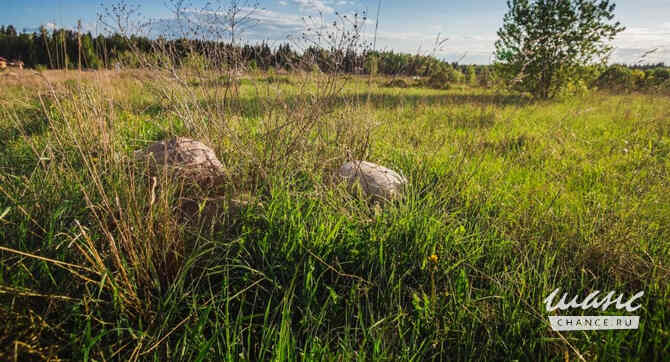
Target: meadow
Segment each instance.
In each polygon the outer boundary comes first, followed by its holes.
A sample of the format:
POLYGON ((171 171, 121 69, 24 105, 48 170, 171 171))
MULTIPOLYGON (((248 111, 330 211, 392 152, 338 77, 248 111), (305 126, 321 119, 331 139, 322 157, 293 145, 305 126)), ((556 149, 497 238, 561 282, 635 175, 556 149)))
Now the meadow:
POLYGON ((590 92, 549 102, 504 90, 458 85, 445 90, 426 88, 407 78, 408 88, 386 86, 391 78, 310 73, 253 72, 234 77, 227 73, 131 69, 98 72, 26 71, 0 78, 0 359, 153 360, 668 360, 670 345, 670 97, 658 94, 590 92), (610 290, 630 296, 642 290, 639 330, 613 331, 553 332, 543 300, 558 287, 572 296, 610 290), (152 178, 132 154, 154 142, 176 135, 194 138, 213 148, 227 170, 225 183, 202 189, 164 174, 152 178), (402 199, 379 204, 352 193, 335 175, 341 164, 352 159, 366 159, 400 172, 410 181, 402 199))

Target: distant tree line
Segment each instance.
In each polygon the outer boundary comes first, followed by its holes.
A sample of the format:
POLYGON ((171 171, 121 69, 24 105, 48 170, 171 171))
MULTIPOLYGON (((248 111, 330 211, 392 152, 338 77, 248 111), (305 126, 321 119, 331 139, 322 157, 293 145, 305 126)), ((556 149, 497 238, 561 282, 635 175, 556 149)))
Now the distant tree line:
POLYGON ((51 69, 76 68, 80 66, 84 68, 98 69, 110 64, 111 60, 118 58, 122 53, 130 49, 128 42, 119 35, 115 35, 107 37, 101 36, 93 37, 90 32, 81 34, 71 30, 61 29, 50 31, 43 27, 33 33, 18 33, 13 26, 0 26, 0 55, 11 60, 22 60, 25 66, 34 68, 41 67, 51 69))
MULTIPOLYGON (((417 76, 429 76, 437 72, 447 72, 452 80, 464 79, 468 68, 454 63, 449 63, 428 55, 414 55, 389 51, 344 51, 336 49, 326 49, 315 46, 309 47, 299 53, 288 44, 272 47, 265 43, 253 45, 233 45, 214 41, 183 39, 166 40, 161 38, 155 39, 138 36, 124 37, 118 34, 93 36, 90 32, 79 32, 69 29, 55 29, 50 31, 43 27, 32 33, 20 33, 12 26, 0 26, 0 55, 8 59, 24 61, 25 67, 55 69, 71 68, 93 69, 110 68, 120 62, 126 65, 133 66, 131 53, 138 51, 145 54, 149 54, 167 49, 177 64, 184 62, 193 54, 205 56, 210 62, 217 62, 222 66, 242 62, 246 65, 263 69, 274 67, 289 70, 307 64, 314 65, 322 72, 340 71, 348 73, 417 76)), ((481 65, 476 68, 481 71, 481 65)))
POLYGON ((626 67, 630 69, 647 70, 659 68, 665 68, 667 67, 664 62, 660 62, 656 63, 647 63, 625 64, 617 64, 626 67))

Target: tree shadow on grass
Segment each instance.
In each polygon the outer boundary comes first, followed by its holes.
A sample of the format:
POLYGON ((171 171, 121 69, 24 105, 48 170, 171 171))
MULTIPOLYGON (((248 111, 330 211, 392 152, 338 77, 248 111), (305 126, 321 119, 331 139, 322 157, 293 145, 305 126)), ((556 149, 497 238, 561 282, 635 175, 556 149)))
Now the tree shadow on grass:
MULTIPOLYGON (((534 100, 529 96, 518 94, 436 94, 424 95, 410 94, 406 95, 396 94, 362 94, 342 94, 327 96, 321 99, 325 107, 332 108, 337 108, 354 105, 369 105, 375 109, 390 109, 401 106, 415 107, 420 106, 457 106, 468 105, 476 107, 497 106, 508 106, 515 105, 521 107, 531 104, 534 100)), ((261 117, 276 105, 276 100, 271 101, 260 97, 235 99, 231 104, 243 117, 261 117)), ((300 109, 301 105, 313 103, 313 94, 300 94, 287 97, 285 101, 289 109, 300 109)))
POLYGON ((44 133, 48 128, 48 120, 40 109, 36 108, 26 108, 17 111, 16 116, 20 124, 14 124, 9 120, 5 120, 0 126, 0 147, 4 148, 22 135, 28 136, 28 137, 44 133))

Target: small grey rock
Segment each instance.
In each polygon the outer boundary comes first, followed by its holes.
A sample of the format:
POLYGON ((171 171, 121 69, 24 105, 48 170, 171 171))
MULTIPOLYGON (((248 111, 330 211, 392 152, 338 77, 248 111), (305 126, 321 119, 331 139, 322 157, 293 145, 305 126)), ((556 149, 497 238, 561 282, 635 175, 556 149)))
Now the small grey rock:
POLYGON ((348 181, 350 185, 355 183, 359 183, 366 194, 378 199, 389 200, 393 199, 401 195, 404 187, 407 183, 406 179, 394 171, 379 165, 365 161, 351 161, 344 164, 339 171, 339 175, 348 181))

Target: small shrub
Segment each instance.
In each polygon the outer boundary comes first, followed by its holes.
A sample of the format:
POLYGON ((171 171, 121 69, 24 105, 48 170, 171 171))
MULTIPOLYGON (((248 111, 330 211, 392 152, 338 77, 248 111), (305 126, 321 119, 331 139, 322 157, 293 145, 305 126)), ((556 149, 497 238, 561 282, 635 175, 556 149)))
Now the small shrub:
POLYGON ((384 87, 391 88, 408 88, 409 86, 409 84, 403 79, 394 79, 384 84, 384 87))
POLYGON ((566 99, 572 97, 586 97, 589 93, 589 88, 587 82, 583 79, 577 79, 579 80, 574 80, 567 83, 559 90, 557 94, 558 98, 566 99))
POLYGON ((481 73, 478 78, 478 82, 481 87, 486 87, 486 88, 490 87, 494 85, 495 81, 494 75, 489 66, 487 66, 483 68, 481 73))
POLYGON ((249 71, 252 72, 258 71, 259 67, 256 60, 254 59, 250 60, 247 65, 249 71))
POLYGON ((458 70, 451 68, 446 71, 449 82, 457 83, 461 83, 465 80, 465 75, 461 72, 458 70))
POLYGON ((633 73, 630 69, 620 65, 613 65, 600 75, 600 76, 595 83, 599 88, 603 88, 620 91, 626 90, 629 91, 635 89, 635 81, 633 73))
POLYGON ((478 82, 476 71, 474 66, 470 65, 467 69, 467 83, 472 86, 476 86, 478 82))
POLYGON ((192 52, 184 59, 182 64, 184 68, 196 72, 204 72, 207 67, 207 62, 206 58, 202 55, 195 52, 192 52))
POLYGON ((446 71, 438 71, 431 75, 427 81, 425 86, 435 89, 449 89, 449 77, 446 71))
POLYGON ((289 84, 287 85, 293 84, 289 77, 283 76, 276 76, 272 75, 266 78, 260 79, 261 81, 266 82, 270 84, 289 84))
POLYGON ((670 80, 670 69, 666 68, 657 68, 647 71, 646 76, 646 84, 650 86, 658 86, 669 80, 670 80))

